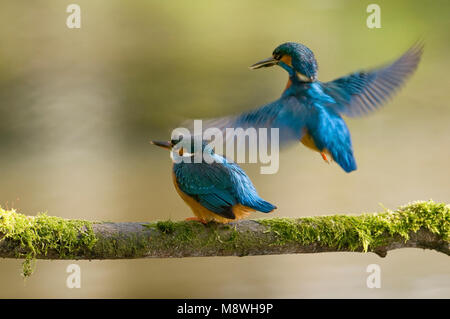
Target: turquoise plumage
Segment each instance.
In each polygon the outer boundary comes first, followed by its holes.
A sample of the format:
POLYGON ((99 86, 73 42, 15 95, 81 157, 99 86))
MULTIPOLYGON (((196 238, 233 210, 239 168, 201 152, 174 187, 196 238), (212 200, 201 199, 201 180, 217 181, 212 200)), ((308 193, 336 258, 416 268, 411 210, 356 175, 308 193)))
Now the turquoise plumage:
POLYGON ((245 217, 248 212, 255 211, 266 213, 273 211, 276 207, 260 197, 248 176, 238 165, 215 153, 206 141, 202 141, 199 148, 195 149, 195 139, 180 138, 167 142, 153 142, 153 144, 169 149, 173 152, 172 158, 178 157, 173 166, 173 177, 175 186, 180 195, 192 209, 198 220, 205 222, 213 220, 219 222, 227 222, 245 217), (201 155, 201 161, 195 162, 195 154, 201 155), (205 160, 206 155, 209 160, 205 160))
POLYGON ((419 63, 423 50, 423 44, 416 44, 398 59, 390 65, 370 71, 361 71, 342 77, 330 82, 321 82, 317 80, 318 65, 312 51, 305 46, 298 43, 288 42, 277 47, 270 58, 260 61, 250 67, 254 69, 278 65, 287 71, 289 75, 288 83, 281 97, 277 100, 255 110, 248 111, 239 115, 204 121, 204 129, 211 127, 219 128, 225 133, 226 128, 278 128, 281 147, 298 140, 310 148, 320 152, 324 160, 328 161, 327 155, 335 161, 348 173, 358 168, 355 161, 350 133, 342 115, 353 117, 364 115, 380 107, 403 85, 406 80, 416 69, 419 63))

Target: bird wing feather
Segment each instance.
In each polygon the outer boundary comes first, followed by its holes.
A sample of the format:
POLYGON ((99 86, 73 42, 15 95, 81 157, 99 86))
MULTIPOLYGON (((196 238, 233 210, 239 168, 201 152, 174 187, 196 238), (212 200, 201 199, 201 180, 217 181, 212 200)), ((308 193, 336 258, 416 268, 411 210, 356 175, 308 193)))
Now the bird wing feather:
POLYGON ((191 196, 207 209, 223 217, 231 219, 235 218, 232 207, 237 204, 237 200, 233 190, 232 180, 228 169, 224 166, 218 163, 182 163, 174 166, 174 171, 178 187, 185 193, 191 196))
POLYGON ((337 102, 330 105, 336 112, 351 117, 355 117, 362 116, 382 106, 388 99, 392 97, 405 82, 415 71, 420 61, 423 51, 424 43, 418 43, 414 45, 399 58, 389 65, 370 71, 361 71, 342 77, 330 82, 323 83, 324 92, 332 97, 337 102))
POLYGON ((251 128, 255 128, 258 135, 259 129, 264 128, 268 129, 267 135, 270 143, 272 134, 270 129, 274 128, 278 128, 280 146, 284 146, 291 142, 300 140, 304 133, 304 128, 306 120, 307 110, 305 106, 300 103, 296 97, 292 96, 286 96, 254 110, 248 111, 238 115, 230 116, 203 121, 203 129, 212 128, 217 128, 222 131, 227 141, 235 137, 232 131, 226 131, 227 127, 235 129, 240 128, 244 130, 251 128))

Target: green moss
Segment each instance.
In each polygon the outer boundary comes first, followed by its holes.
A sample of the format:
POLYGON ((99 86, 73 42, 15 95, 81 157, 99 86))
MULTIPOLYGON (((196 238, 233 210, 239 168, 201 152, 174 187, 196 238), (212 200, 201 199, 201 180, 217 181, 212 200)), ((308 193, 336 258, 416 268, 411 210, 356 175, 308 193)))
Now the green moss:
POLYGON ((68 258, 80 251, 92 248, 97 240, 92 229, 92 222, 77 220, 67 220, 57 217, 52 217, 45 214, 39 214, 36 216, 27 216, 18 213, 14 210, 5 210, 0 207, 0 240, 12 240, 20 243, 20 249, 16 250, 16 257, 25 258, 23 265, 23 274, 26 278, 32 274, 34 267, 34 260, 36 256, 46 256, 50 250, 54 250, 63 258, 68 258))
POLYGON ((202 224, 195 222, 176 222, 169 220, 165 221, 161 221, 145 224, 142 225, 151 229, 155 229, 167 235, 172 234, 171 238, 175 241, 177 241, 181 243, 192 240, 198 232, 202 231, 202 224))
POLYGON ((215 223, 202 224, 194 221, 190 222, 183 222, 166 221, 147 224, 145 226, 155 230, 166 236, 154 237, 151 249, 169 252, 170 256, 177 255, 178 250, 194 255, 198 252, 218 249, 222 253, 227 253, 243 256, 254 250, 263 251, 267 245, 283 245, 291 243, 299 243, 304 245, 315 244, 346 250, 359 251, 368 251, 385 245, 394 240, 402 238, 406 241, 411 233, 423 228, 427 229, 448 241, 450 240, 450 221, 449 206, 428 201, 430 202, 416 202, 400 208, 394 212, 389 210, 379 213, 354 216, 348 215, 340 215, 309 217, 296 219, 288 218, 277 218, 257 220, 261 225, 267 226, 267 233, 271 233, 275 236, 261 236, 249 230, 237 230, 235 224, 223 225, 215 223))
POLYGON ((236 255, 243 256, 263 251, 268 247, 279 249, 269 245, 283 245, 291 243, 307 245, 314 244, 348 250, 363 251, 374 250, 392 241, 400 239, 407 240, 412 232, 424 228, 446 241, 450 241, 450 206, 429 201, 413 203, 402 207, 395 211, 386 210, 380 213, 353 216, 343 215, 309 217, 296 219, 278 218, 258 220, 267 232, 267 236, 261 236, 261 226, 250 223, 251 228, 241 228, 235 224, 224 225, 211 222, 206 225, 193 221, 161 221, 142 225, 148 228, 139 232, 130 231, 98 233, 96 238, 92 228, 93 222, 77 220, 67 220, 42 214, 33 217, 19 214, 13 210, 4 210, 0 208, 0 240, 4 242, 0 247, 2 256, 25 258, 23 269, 24 276, 28 276, 33 272, 35 258, 43 256, 69 259, 79 257, 89 258, 93 256, 104 258, 138 258, 151 256, 170 257, 217 255, 236 255))
POLYGON ((156 223, 156 227, 162 232, 166 234, 170 234, 174 232, 176 227, 174 226, 177 224, 170 220, 166 221, 160 221, 156 223))
POLYGON ((236 230, 235 226, 220 224, 212 222, 205 225, 196 221, 180 221, 176 222, 168 220, 144 224, 144 226, 150 229, 156 230, 167 236, 159 237, 157 242, 155 237, 151 249, 157 249, 162 248, 165 250, 176 249, 179 247, 184 247, 184 249, 191 249, 195 255, 195 250, 199 251, 205 248, 220 245, 222 250, 230 250, 236 248, 237 243, 242 241, 239 237, 241 234, 236 230))
POLYGON ((366 251, 386 244, 386 233, 392 238, 398 236, 407 241, 411 232, 416 232, 422 227, 440 236, 443 240, 450 241, 450 206, 432 201, 426 202, 416 202, 401 207, 395 212, 386 209, 383 213, 365 214, 357 216, 341 215, 310 217, 294 220, 287 218, 279 218, 260 220, 261 224, 269 227, 269 232, 273 232, 278 240, 273 244, 281 245, 291 242, 295 242, 307 245, 317 243, 326 246, 356 250, 361 248, 366 251))

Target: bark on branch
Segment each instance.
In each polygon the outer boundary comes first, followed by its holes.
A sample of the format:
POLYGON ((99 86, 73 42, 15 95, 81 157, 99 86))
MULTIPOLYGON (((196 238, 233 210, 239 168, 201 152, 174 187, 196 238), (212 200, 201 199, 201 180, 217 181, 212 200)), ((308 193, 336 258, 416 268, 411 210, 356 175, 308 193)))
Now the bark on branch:
POLYGON ((450 205, 429 201, 417 202, 401 207, 395 211, 385 211, 380 213, 356 215, 337 215, 297 218, 275 218, 255 220, 246 220, 224 225, 212 223, 206 225, 193 221, 164 221, 149 223, 132 222, 128 223, 94 222, 78 220, 69 220, 45 215, 27 216, 11 211, 0 210, 0 258, 25 258, 24 274, 31 273, 30 261, 36 259, 115 259, 218 256, 238 256, 328 252, 373 252, 384 257, 389 250, 411 247, 435 250, 450 255, 450 205))

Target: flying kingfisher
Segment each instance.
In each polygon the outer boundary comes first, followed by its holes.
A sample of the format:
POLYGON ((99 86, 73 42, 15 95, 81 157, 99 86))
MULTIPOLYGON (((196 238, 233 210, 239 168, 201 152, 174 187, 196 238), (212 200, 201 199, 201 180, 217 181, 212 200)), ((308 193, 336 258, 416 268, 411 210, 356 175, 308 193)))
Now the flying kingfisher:
POLYGON ((220 223, 226 223, 246 217, 251 212, 257 211, 265 213, 272 212, 276 207, 260 197, 248 176, 238 165, 215 153, 207 141, 202 140, 197 144, 194 137, 186 138, 181 136, 168 142, 152 141, 152 144, 168 149, 172 152, 171 156, 174 162, 172 172, 174 185, 179 195, 192 210, 195 216, 186 220, 195 220, 205 223, 212 221, 220 223), (200 160, 195 161, 198 155, 200 160))
POLYGON ((279 128, 280 145, 282 146, 294 141, 300 141, 306 146, 313 150, 318 151, 326 162, 333 160, 347 173, 356 170, 357 166, 354 157, 350 133, 342 115, 353 117, 363 116, 383 105, 404 83, 415 71, 419 63, 423 50, 423 44, 419 43, 414 45, 399 58, 389 65, 368 71, 359 71, 329 82, 322 82, 318 80, 318 65, 312 51, 304 45, 299 43, 290 42, 279 45, 273 52, 272 56, 252 65, 249 69, 256 69, 278 65, 288 73, 288 82, 280 98, 273 102, 256 109, 238 115, 204 121, 204 128, 213 127, 220 128, 224 133, 226 128, 279 128))

